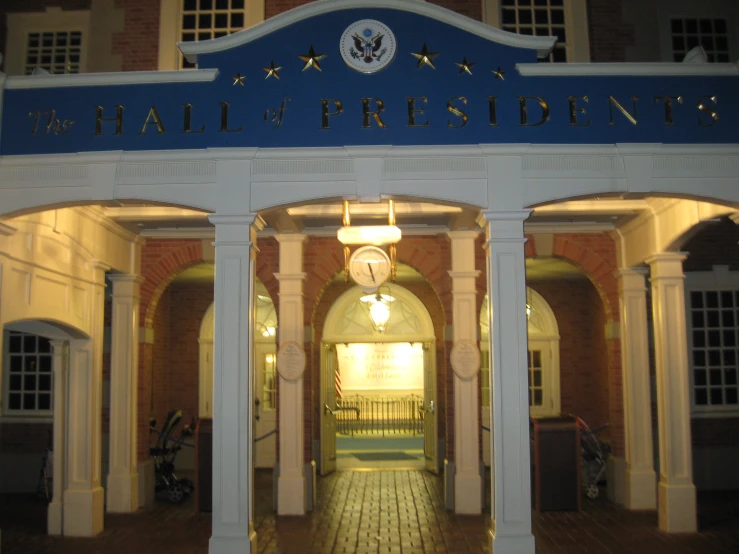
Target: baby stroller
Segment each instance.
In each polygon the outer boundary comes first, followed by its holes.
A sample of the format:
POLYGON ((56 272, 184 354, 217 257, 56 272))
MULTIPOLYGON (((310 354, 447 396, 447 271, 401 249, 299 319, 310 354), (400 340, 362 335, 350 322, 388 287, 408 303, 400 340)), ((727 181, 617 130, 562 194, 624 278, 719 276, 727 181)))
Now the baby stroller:
POLYGON ((591 430, 584 420, 578 417, 577 421, 580 431, 581 460, 582 474, 582 481, 587 497, 591 499, 596 499, 599 495, 599 490, 598 485, 606 470, 606 462, 609 452, 608 445, 604 444, 598 439, 597 434, 609 425, 605 424, 591 430))
POLYGON ((150 433, 156 433, 158 438, 154 446, 149 449, 155 465, 155 492, 160 493, 166 493, 167 498, 174 503, 182 502, 194 489, 194 484, 188 479, 179 479, 175 473, 175 459, 182 446, 194 446, 183 441, 193 435, 193 425, 186 425, 181 432, 179 439, 174 439, 173 434, 182 419, 182 410, 169 412, 160 432, 156 428, 156 420, 150 419, 150 433))

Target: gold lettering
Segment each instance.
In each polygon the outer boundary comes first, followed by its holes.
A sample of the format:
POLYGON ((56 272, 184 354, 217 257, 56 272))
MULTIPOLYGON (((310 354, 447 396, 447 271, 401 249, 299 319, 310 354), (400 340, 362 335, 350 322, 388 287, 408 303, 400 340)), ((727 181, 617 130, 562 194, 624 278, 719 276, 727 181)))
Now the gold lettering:
POLYGON ((384 110, 384 104, 381 99, 368 97, 369 98, 362 98, 363 110, 363 123, 362 128, 371 128, 370 120, 370 116, 372 116, 377 124, 379 128, 387 128, 386 124, 382 120, 380 115, 384 110), (370 101, 374 101, 377 108, 376 112, 370 111, 369 105, 370 101))
POLYGON ((521 96, 518 97, 520 105, 520 121, 519 126, 539 126, 549 121, 550 115, 550 110, 546 101, 539 97, 535 96, 521 96), (532 99, 537 101, 542 110, 542 114, 540 120, 536 123, 532 124, 528 123, 527 100, 532 99))
POLYGON ((704 126, 713 126, 718 122, 719 118, 718 113, 709 106, 704 103, 707 100, 711 102, 715 105, 717 105, 717 96, 700 96, 697 105, 698 110, 705 114, 709 116, 711 120, 710 122, 705 122, 699 118, 699 125, 704 126))
POLYGON ((116 118, 103 118, 103 114, 104 106, 95 106, 96 113, 95 130, 94 136, 99 136, 103 135, 102 128, 102 123, 105 121, 116 121, 116 130, 113 135, 123 135, 123 115, 124 105, 116 105, 116 118))
POLYGON ((656 105, 659 101, 663 101, 665 106, 665 125, 674 125, 673 110, 673 105, 672 100, 676 100, 679 104, 683 104, 683 98, 680 96, 657 96, 653 98, 656 105))
POLYGON ((31 134, 33 135, 37 134, 39 124, 41 115, 48 115, 48 112, 35 111, 37 112, 29 112, 27 116, 35 118, 33 124, 31 134))
POLYGON ((62 124, 61 129, 62 134, 66 134, 71 130, 71 126, 76 122, 73 120, 64 120, 62 124))
POLYGON ((465 126, 468 122, 468 118, 467 114, 463 111, 455 107, 452 102, 457 100, 462 102, 465 106, 467 103, 467 99, 464 97, 452 97, 447 102, 447 110, 454 115, 458 117, 463 121, 458 125, 454 125, 449 119, 447 122, 448 127, 453 128, 460 128, 465 126))
POLYGON ((228 112, 230 104, 229 102, 220 102, 221 106, 221 126, 218 132, 241 132, 243 129, 243 125, 241 125, 235 129, 229 129, 228 118, 228 112))
POLYGON ((488 126, 498 126, 497 119, 496 107, 497 97, 492 96, 488 97, 489 107, 489 121, 488 126))
POLYGON ((637 125, 637 106, 638 96, 633 96, 631 97, 633 108, 633 114, 627 111, 613 96, 608 96, 609 102, 610 126, 615 126, 613 107, 615 106, 627 119, 632 125, 637 125))
POLYGON ((154 105, 150 110, 139 134, 146 134, 146 129, 147 125, 156 125, 159 134, 167 134, 162 122, 154 105))
POLYGON ((52 133, 57 135, 59 131, 59 119, 56 118, 56 110, 53 108, 49 114, 49 118, 45 130, 46 134, 52 133))
POLYGON ((425 105, 427 102, 427 97, 406 97, 408 105, 408 127, 428 127, 429 124, 427 119, 424 124, 416 124, 416 114, 419 114, 425 116, 424 109, 417 109, 415 105, 416 100, 421 100, 425 105))
POLYGON ((201 133, 205 131, 205 124, 198 130, 193 130, 191 127, 192 114, 192 110, 193 104, 187 103, 183 104, 184 110, 184 116, 183 133, 201 133))
POLYGON ((343 113, 343 107, 342 102, 336 99, 321 99, 321 105, 322 107, 321 112, 322 116, 321 120, 322 122, 321 129, 330 129, 329 120, 329 116, 334 116, 343 113), (329 112, 328 106, 329 102, 333 103, 336 111, 329 112))
POLYGON ((577 100, 582 100, 586 103, 590 102, 587 96, 569 96, 568 99, 569 103, 570 123, 571 126, 589 126, 591 122, 589 117, 585 123, 578 123, 577 118, 578 114, 586 115, 586 111, 585 107, 577 107, 577 100))

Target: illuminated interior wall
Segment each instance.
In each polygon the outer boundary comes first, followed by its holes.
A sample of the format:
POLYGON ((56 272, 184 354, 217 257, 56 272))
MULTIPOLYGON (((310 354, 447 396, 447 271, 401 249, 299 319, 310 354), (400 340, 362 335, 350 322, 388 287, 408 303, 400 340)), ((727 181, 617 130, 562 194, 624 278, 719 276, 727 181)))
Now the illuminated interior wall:
POLYGON ((348 344, 337 344, 338 362, 343 396, 361 395, 370 397, 385 396, 406 396, 412 394, 422 396, 424 383, 423 362, 423 349, 421 343, 352 343, 348 344))

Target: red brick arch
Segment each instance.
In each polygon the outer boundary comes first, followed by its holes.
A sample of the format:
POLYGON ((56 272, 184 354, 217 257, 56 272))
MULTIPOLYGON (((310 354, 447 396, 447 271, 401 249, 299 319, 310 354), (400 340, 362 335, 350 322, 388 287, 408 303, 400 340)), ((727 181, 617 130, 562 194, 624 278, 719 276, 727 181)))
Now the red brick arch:
POLYGON ((158 303, 164 291, 181 272, 188 268, 203 262, 202 241, 198 239, 183 240, 159 239, 148 239, 142 251, 142 261, 141 274, 144 280, 141 285, 140 316, 143 326, 147 328, 151 328, 158 303))

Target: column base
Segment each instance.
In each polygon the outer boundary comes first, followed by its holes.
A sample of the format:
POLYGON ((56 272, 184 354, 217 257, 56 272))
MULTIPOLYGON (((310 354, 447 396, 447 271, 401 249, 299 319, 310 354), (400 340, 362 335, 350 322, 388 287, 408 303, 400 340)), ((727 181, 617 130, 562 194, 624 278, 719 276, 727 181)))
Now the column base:
POLYGON ((155 501, 155 469, 153 460, 149 459, 138 463, 137 470, 139 477, 138 481, 139 485, 138 497, 139 501, 139 507, 144 507, 153 505, 155 501))
POLYGON ((63 504, 59 501, 53 501, 48 505, 47 516, 47 531, 50 536, 61 536, 63 529, 62 525, 63 521, 63 504))
POLYGON ((281 475, 278 479, 277 504, 277 511, 278 515, 305 515, 306 495, 306 488, 305 479, 303 475, 291 477, 281 475))
POLYGON ((608 456, 606 464, 607 497, 609 501, 621 505, 625 505, 626 499, 625 483, 626 463, 623 457, 608 456))
POLYGON ((491 529, 489 532, 490 538, 490 554, 535 554, 535 540, 533 535, 529 533, 524 535, 509 535, 497 536, 495 531, 491 529))
POLYGON ((138 493, 139 494, 138 472, 134 469, 134 473, 109 473, 107 481, 107 489, 106 508, 109 513, 133 513, 138 509, 139 505, 138 493))
POLYGON ((463 474, 457 473, 454 477, 454 492, 455 500, 454 511, 458 514, 476 515, 482 513, 482 497, 484 486, 481 476, 476 473, 469 473, 463 474))
POLYGON ((625 475, 625 508, 632 510, 657 510, 657 497, 656 474, 655 470, 633 470, 627 469, 625 475))
POLYGON ((95 536, 103 531, 104 511, 104 489, 98 486, 90 490, 68 490, 64 492, 63 503, 63 532, 65 536, 88 537, 95 536))
MULTIPOLYGON (((258 552, 257 547, 257 536, 255 531, 251 530, 247 537, 220 537, 212 536, 209 541, 209 554, 255 554, 258 552)), ((250 528, 253 526, 250 523, 250 528)))
POLYGON ((659 495, 658 512, 659 530, 671 533, 697 533, 697 517, 696 490, 694 485, 670 485, 660 482, 658 486, 659 495))

